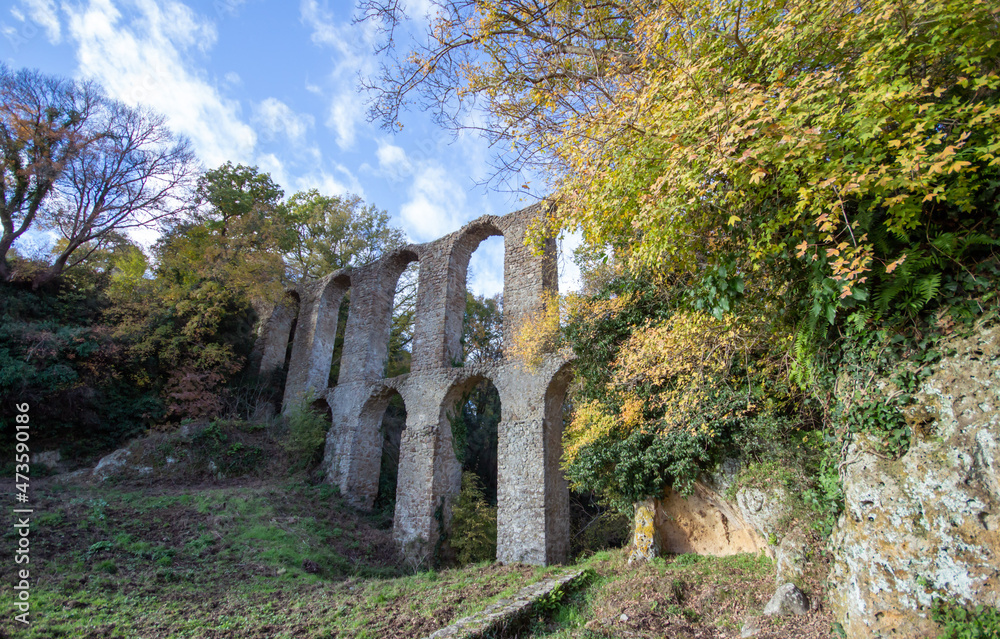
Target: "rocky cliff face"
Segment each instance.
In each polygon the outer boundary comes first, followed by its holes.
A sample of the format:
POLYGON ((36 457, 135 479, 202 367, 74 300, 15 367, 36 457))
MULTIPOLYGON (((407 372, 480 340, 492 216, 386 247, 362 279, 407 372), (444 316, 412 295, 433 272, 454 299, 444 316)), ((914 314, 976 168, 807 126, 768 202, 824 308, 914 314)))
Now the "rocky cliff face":
POLYGON ((953 339, 942 347, 946 355, 922 384, 906 418, 914 433, 909 451, 897 461, 884 458, 864 436, 853 440, 840 470, 847 505, 829 545, 833 557, 829 595, 834 614, 851 638, 884 637, 935 637, 937 628, 930 619, 930 608, 936 596, 959 602, 1000 606, 1000 327, 993 327, 969 338, 953 339))
POLYGON ((662 496, 636 503, 632 554, 629 562, 650 559, 661 552, 672 554, 693 553, 714 556, 763 552, 776 561, 776 585, 799 579, 804 573, 809 542, 802 526, 796 527, 786 489, 781 484, 765 488, 747 487, 731 490, 740 470, 739 461, 730 458, 717 471, 695 482, 691 494, 685 497, 667 487, 662 496), (735 493, 731 499, 725 496, 731 492, 735 493))

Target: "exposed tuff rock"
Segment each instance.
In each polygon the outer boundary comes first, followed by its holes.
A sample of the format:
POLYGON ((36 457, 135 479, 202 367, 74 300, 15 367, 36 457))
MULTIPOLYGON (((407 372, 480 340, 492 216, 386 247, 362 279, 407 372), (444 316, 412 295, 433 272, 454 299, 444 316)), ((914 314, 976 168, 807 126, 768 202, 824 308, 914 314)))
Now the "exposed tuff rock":
POLYGON ((739 461, 731 459, 725 462, 717 472, 694 483, 691 494, 682 496, 668 487, 661 498, 636 502, 633 541, 629 562, 652 559, 661 552, 676 554, 693 553, 715 556, 723 556, 747 552, 754 553, 763 551, 776 561, 776 585, 794 581, 802 576, 807 558, 808 543, 806 536, 788 528, 790 516, 786 489, 781 486, 770 488, 744 487, 737 490, 732 498, 727 497, 740 470, 739 461))
MULTIPOLYGON (((736 494, 736 506, 748 525, 758 532, 765 540, 774 539, 780 536, 783 521, 787 516, 787 495, 785 489, 781 486, 776 486, 766 491, 760 488, 748 487, 740 489, 736 494)), ((769 549, 768 554, 773 556, 773 549, 769 549)))
MULTIPOLYGON (((710 483, 696 482, 690 495, 684 498, 671 489, 667 490, 660 504, 657 528, 663 543, 663 550, 672 553, 694 553, 718 556, 747 552, 755 553, 764 550, 770 554, 767 532, 753 525, 756 521, 751 513, 742 509, 739 498, 734 503, 712 488, 710 483)), ((770 502, 771 496, 761 497, 761 503, 770 502)), ((745 491, 741 491, 737 494, 742 496, 745 491)))
POLYGON ((808 601, 804 593, 791 583, 786 583, 779 586, 769 602, 765 607, 763 613, 765 615, 774 616, 789 615, 793 614, 797 615, 806 614, 809 609, 808 601))
POLYGON ((131 451, 127 449, 120 449, 109 454, 101 459, 93 470, 92 474, 94 478, 102 481, 106 480, 110 477, 118 474, 124 470, 128 465, 129 458, 131 457, 131 451))
POLYGON ((776 584, 782 584, 796 580, 802 577, 805 572, 808 559, 809 543, 805 535, 800 531, 793 531, 783 537, 774 553, 776 565, 776 584))
POLYGON ((832 564, 830 601, 835 615, 850 637, 863 638, 880 636, 927 637, 937 634, 928 612, 936 596, 960 602, 1000 606, 1000 381, 1000 327, 993 327, 973 337, 952 340, 942 348, 949 355, 941 360, 922 384, 907 417, 914 433, 909 451, 896 462, 878 455, 864 436, 852 441, 841 469, 846 507, 831 540, 832 564))

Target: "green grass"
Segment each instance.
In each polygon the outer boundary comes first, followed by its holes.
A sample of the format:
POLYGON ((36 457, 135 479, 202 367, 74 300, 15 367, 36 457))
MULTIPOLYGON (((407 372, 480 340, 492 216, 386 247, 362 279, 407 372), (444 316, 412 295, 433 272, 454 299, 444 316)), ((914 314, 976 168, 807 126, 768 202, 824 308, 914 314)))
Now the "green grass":
MULTIPOLYGON (((373 539, 387 541, 389 532, 375 530, 363 514, 352 511, 330 487, 287 483, 208 488, 194 490, 170 488, 143 493, 123 486, 52 486, 39 490, 32 549, 31 627, 22 627, 9 617, 0 619, 0 630, 25 639, 69 637, 209 637, 224 634, 245 637, 298 637, 424 635, 552 573, 554 569, 484 565, 406 575, 398 565, 378 562, 373 539), (305 570, 306 561, 319 566, 317 574, 305 570)), ((13 562, 0 566, 0 579, 8 583, 13 577, 13 562)))
MULTIPOLYGON (((500 566, 489 562, 464 567, 408 574, 399 564, 381 557, 379 548, 392 548, 389 532, 378 528, 372 516, 350 510, 334 488, 285 481, 195 488, 168 486, 140 491, 128 486, 53 486, 38 489, 35 526, 32 531, 32 626, 23 628, 9 617, 0 618, 0 633, 26 639, 132 637, 145 639, 232 636, 255 638, 399 637, 424 636, 558 571, 563 567, 500 566)), ((615 622, 623 611, 688 624, 737 630, 741 619, 733 610, 761 607, 762 582, 773 593, 773 563, 761 554, 716 558, 688 555, 658 559, 644 566, 627 566, 624 551, 602 551, 577 564, 594 572, 586 588, 550 599, 519 636, 580 638, 596 636, 586 625, 596 619, 615 622)), ((0 564, 0 580, 11 583, 14 564, 0 564)))

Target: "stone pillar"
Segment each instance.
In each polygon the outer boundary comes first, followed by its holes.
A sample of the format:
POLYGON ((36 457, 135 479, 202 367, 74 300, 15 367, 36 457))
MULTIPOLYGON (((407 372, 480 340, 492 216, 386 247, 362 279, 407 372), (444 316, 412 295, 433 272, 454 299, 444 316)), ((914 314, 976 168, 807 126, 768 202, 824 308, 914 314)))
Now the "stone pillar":
POLYGON ((412 377, 406 381, 412 390, 404 393, 404 400, 407 404, 407 422, 401 441, 393 535, 407 562, 413 566, 427 566, 432 564, 441 532, 448 526, 451 501, 459 492, 461 481, 461 467, 456 458, 447 410, 454 393, 446 393, 449 386, 448 376, 434 375, 424 379, 412 377))
POLYGON ((504 233, 505 241, 504 276, 503 334, 505 345, 512 344, 517 330, 526 318, 542 310, 547 294, 558 294, 557 250, 554 238, 546 240, 542 255, 536 255, 533 248, 524 244, 529 227, 541 213, 541 206, 535 206, 503 218, 505 223, 504 233))
POLYGON ((412 372, 452 367, 455 358, 461 358, 461 323, 456 334, 453 327, 446 323, 449 298, 460 279, 464 294, 464 270, 458 272, 449 266, 453 237, 449 236, 428 245, 421 257, 417 297, 411 367, 412 372))
MULTIPOLYGON (((543 420, 540 412, 532 419, 502 419, 499 428, 498 463, 498 537, 497 560, 504 564, 518 562, 541 565, 546 563, 544 448, 543 420)), ((502 411, 508 413, 505 406, 502 411)))
POLYGON ((327 479, 338 486, 346 501, 355 507, 366 510, 371 509, 377 496, 380 469, 382 436, 380 430, 381 420, 391 394, 389 390, 377 383, 357 381, 339 384, 329 391, 329 401, 333 413, 331 429, 328 433, 324 454, 323 467, 327 479))
POLYGON ((498 432, 498 535, 497 560, 504 563, 520 562, 534 564, 548 564, 546 520, 546 466, 545 399, 547 382, 542 371, 528 371, 506 364, 495 383, 500 394, 502 411, 498 432))
POLYGON ((382 378, 387 351, 391 321, 392 302, 396 281, 386 276, 385 269, 380 269, 378 263, 370 266, 357 269, 352 273, 352 288, 350 306, 345 331, 344 346, 338 384, 382 378))
POLYGON ((292 404, 310 392, 318 394, 328 388, 332 356, 336 337, 339 307, 349 283, 342 271, 303 286, 301 303, 286 383, 282 410, 287 411, 292 404))
POLYGON ((658 500, 654 498, 649 498, 634 504, 634 517, 633 546, 627 563, 650 561, 661 553, 661 544, 657 528, 655 524, 658 500))
POLYGON ((545 449, 545 516, 546 564, 565 562, 569 558, 570 525, 569 486, 561 468, 563 424, 563 405, 572 373, 569 366, 564 366, 552 379, 546 392, 545 403, 544 437, 545 449))
POLYGON ((572 373, 562 360, 551 359, 534 370, 526 370, 515 364, 504 364, 496 384, 501 396, 502 418, 499 428, 498 463, 498 541, 497 560, 505 563, 518 562, 546 565, 566 561, 569 551, 569 502, 568 485, 561 470, 562 403, 572 373))

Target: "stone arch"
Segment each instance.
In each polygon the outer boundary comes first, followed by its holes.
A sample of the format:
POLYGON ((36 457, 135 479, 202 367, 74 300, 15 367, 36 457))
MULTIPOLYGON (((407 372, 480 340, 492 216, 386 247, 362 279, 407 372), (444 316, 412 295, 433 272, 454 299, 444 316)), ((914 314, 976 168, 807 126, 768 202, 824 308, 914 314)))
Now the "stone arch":
POLYGON ((485 381, 497 386, 489 372, 471 370, 462 374, 450 385, 441 403, 438 415, 439 447, 435 458, 434 493, 439 501, 443 498, 442 518, 444 530, 450 530, 451 504, 461 490, 462 465, 458 458, 452 424, 456 409, 460 410, 459 402, 480 383, 485 381))
POLYGON ((327 394, 324 392, 315 397, 311 403, 310 406, 313 410, 318 412, 326 418, 328 424, 332 418, 332 408, 329 402, 327 394))
POLYGON ((420 259, 418 249, 408 246, 391 253, 378 262, 357 269, 351 274, 354 282, 351 305, 345 336, 344 354, 339 383, 344 383, 383 378, 388 353, 394 296, 399 278, 409 264, 420 259))
POLYGON ((287 364, 288 346, 293 339, 300 307, 300 297, 297 291, 291 289, 286 292, 281 302, 277 304, 265 323, 262 332, 263 346, 259 370, 262 375, 266 375, 278 370, 284 370, 287 364))
MULTIPOLYGON (((386 376, 389 356, 393 316, 397 300, 395 295, 399 292, 400 280, 409 267, 415 263, 420 266, 420 254, 412 247, 407 247, 390 254, 383 268, 382 277, 384 284, 384 290, 388 293, 387 302, 384 312, 386 320, 386 328, 382 337, 384 351, 376 355, 383 364, 382 376, 386 376)), ((419 272, 416 280, 419 282, 419 272)))
MULTIPOLYGON (((448 272, 448 286, 445 310, 444 331, 444 350, 446 361, 442 364, 451 365, 463 360, 461 340, 466 303, 467 279, 469 262, 473 253, 486 238, 499 236, 504 238, 505 254, 505 264, 508 242, 501 226, 494 217, 484 217, 474 222, 460 231, 452 246, 449 257, 448 272)), ((507 291, 507 279, 505 271, 504 284, 504 291, 507 291)))
POLYGON ((302 286, 301 302, 284 397, 284 410, 288 410, 291 404, 310 393, 319 394, 328 389, 330 372, 337 333, 340 304, 352 284, 352 277, 346 271, 338 271, 318 281, 302 286))
MULTIPOLYGON (((450 517, 450 500, 460 491, 461 473, 447 412, 477 382, 487 378, 497 389, 502 406, 498 436, 498 560, 505 562, 551 563, 564 560, 568 546, 568 495, 558 466, 561 453, 561 409, 571 374, 563 359, 551 355, 540 367, 526 371, 519 363, 504 360, 460 368, 451 365, 462 356, 460 340, 465 309, 466 279, 470 256, 486 237, 504 237, 504 335, 507 340, 521 319, 543 307, 546 294, 556 291, 555 243, 546 242, 540 255, 523 242, 529 227, 545 213, 538 205, 502 217, 484 216, 455 233, 429 243, 404 247, 373 263, 296 287, 301 302, 286 386, 284 409, 310 391, 325 398, 332 414, 323 464, 328 481, 338 484, 346 500, 359 508, 371 508, 377 493, 382 440, 378 429, 390 397, 398 392, 406 409, 406 422, 401 439, 401 454, 393 535, 409 562, 420 566, 431 559, 442 526, 450 517), (393 300, 401 272, 414 261, 420 262, 411 372, 385 380, 393 300), (351 295, 340 374, 335 387, 328 388, 340 303, 349 289, 351 295)), ((266 344, 289 343, 279 316, 266 344)))
POLYGON ((395 395, 403 401, 405 411, 406 402, 401 393, 391 385, 381 384, 375 387, 367 400, 362 406, 358 419, 357 430, 358 436, 351 451, 360 458, 361 463, 353 464, 352 469, 355 475, 351 484, 353 492, 359 496, 368 509, 372 506, 378 493, 378 485, 382 452, 382 439, 381 424, 389 403, 395 395))

